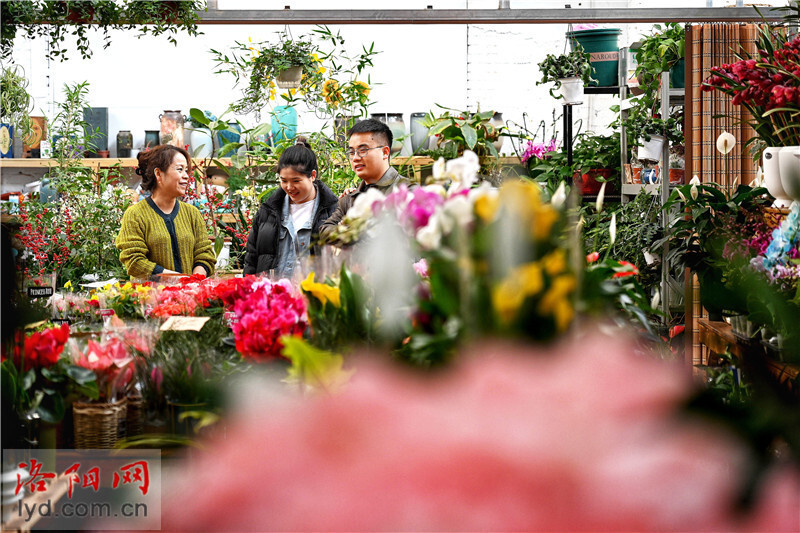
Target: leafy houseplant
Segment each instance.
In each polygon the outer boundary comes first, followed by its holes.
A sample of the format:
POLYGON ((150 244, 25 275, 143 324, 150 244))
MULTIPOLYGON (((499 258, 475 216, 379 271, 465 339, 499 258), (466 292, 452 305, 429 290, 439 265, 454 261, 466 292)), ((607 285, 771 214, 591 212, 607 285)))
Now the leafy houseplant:
POLYGON ((606 136, 586 132, 576 137, 576 145, 573 151, 573 166, 575 170, 574 180, 581 185, 583 194, 598 194, 602 182, 619 180, 621 159, 620 152, 620 137, 619 132, 606 136))
MULTIPOLYGON (((46 54, 48 59, 68 60, 68 50, 64 43, 64 36, 71 34, 75 36, 78 50, 82 58, 89 59, 92 55, 87 31, 90 27, 102 29, 104 33, 104 49, 111 44, 109 30, 138 28, 139 36, 148 35, 174 34, 182 30, 193 36, 198 35, 197 24, 199 17, 198 11, 205 9, 205 0, 163 1, 147 1, 127 0, 120 2, 105 0, 80 1, 76 0, 9 0, 0 3, 0 16, 3 20, 0 44, 0 57, 6 58, 10 56, 18 29, 29 39, 46 37, 51 44, 46 54)), ((174 35, 167 39, 176 45, 174 35)))
POLYGON ((444 113, 437 117, 429 110, 422 124, 429 129, 429 135, 437 137, 437 146, 447 151, 447 159, 462 156, 465 150, 472 150, 480 158, 482 174, 490 174, 497 166, 498 153, 493 143, 504 133, 502 128, 495 127, 491 122, 495 112, 491 111, 478 112, 460 111, 449 109, 437 104, 439 108, 446 109, 444 113))
POLYGON ((276 44, 267 42, 251 43, 244 43, 236 41, 230 56, 212 49, 211 52, 219 68, 215 73, 229 73, 233 75, 237 84, 244 79, 247 85, 243 90, 243 98, 232 106, 233 110, 239 112, 257 111, 264 107, 271 100, 275 100, 277 79, 291 69, 300 69, 298 93, 310 92, 322 85, 322 70, 316 46, 307 36, 294 39, 284 33, 276 44))
POLYGON ((659 24, 654 25, 652 34, 643 38, 640 46, 635 52, 637 64, 635 74, 639 78, 640 88, 647 93, 654 94, 658 91, 661 73, 670 71, 679 61, 685 57, 685 29, 678 23, 667 23, 663 27, 659 24))
POLYGON ((0 76, 0 122, 7 124, 15 129, 18 135, 24 138, 30 135, 32 128, 32 122, 29 115, 32 109, 32 99, 27 90, 28 81, 21 72, 19 66, 13 66, 8 68, 4 67, 0 76))
POLYGON ((591 78, 592 68, 589 60, 590 56, 583 49, 580 45, 576 45, 576 49, 567 54, 557 55, 548 54, 544 60, 538 64, 539 69, 542 75, 542 79, 536 85, 552 82, 556 83, 554 87, 550 89, 550 94, 555 98, 562 98, 553 92, 561 87, 563 78, 580 78, 586 85, 595 80, 591 78))

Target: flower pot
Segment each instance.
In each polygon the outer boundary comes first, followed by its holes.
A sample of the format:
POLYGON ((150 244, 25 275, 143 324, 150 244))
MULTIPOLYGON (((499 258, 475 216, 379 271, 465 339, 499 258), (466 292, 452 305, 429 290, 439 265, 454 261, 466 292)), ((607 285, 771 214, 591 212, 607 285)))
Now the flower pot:
POLYGON ((646 141, 643 139, 639 139, 639 146, 637 154, 639 159, 642 160, 659 161, 661 158, 663 145, 666 139, 661 135, 651 135, 650 141, 646 141))
POLYGON ((184 148, 184 129, 185 119, 180 110, 165 110, 164 113, 159 115, 160 125, 160 136, 159 140, 161 144, 169 144, 180 148, 184 148))
POLYGON ((276 83, 278 87, 287 89, 294 88, 299 88, 302 76, 302 66, 295 66, 279 72, 276 78, 276 83))
POLYGON ((271 121, 271 134, 274 143, 282 140, 291 140, 295 138, 297 130, 298 118, 295 108, 291 106, 279 106, 275 108, 271 121))
POLYGON ((669 184, 676 185, 683 184, 685 180, 685 169, 675 168, 669 168, 669 184))
POLYGON ((192 129, 191 128, 189 137, 190 149, 192 157, 204 159, 212 156, 213 152, 213 143, 210 129, 201 127, 192 129))
POLYGON ((641 177, 642 167, 632 167, 632 182, 635 184, 641 184, 641 177))
POLYGON ((44 138, 46 125, 45 124, 45 117, 41 116, 31 116, 32 124, 32 129, 30 135, 23 140, 23 152, 30 153, 30 157, 40 157, 40 147, 42 139, 44 138))
POLYGON ((781 208, 787 207, 791 204, 791 200, 784 188, 781 178, 779 155, 782 147, 768 147, 764 150, 763 157, 763 173, 765 186, 771 195, 776 199, 774 203, 775 206, 781 208))
POLYGON ((564 104, 575 105, 583 103, 584 83, 582 79, 577 77, 572 77, 559 80, 560 84, 559 91, 564 100, 564 104))
POLYGON ((793 200, 800 201, 800 146, 789 146, 781 148, 779 155, 780 176, 782 187, 785 192, 787 197, 793 200))
POLYGON ((202 402, 198 403, 186 403, 167 400, 168 416, 171 432, 175 435, 189 436, 194 435, 197 423, 197 419, 192 417, 185 417, 181 415, 197 411, 204 411, 208 410, 207 403, 202 402))
POLYGON ((681 58, 670 70, 670 83, 671 87, 676 88, 685 88, 685 59, 681 58))
POLYGON ((241 127, 238 123, 234 122, 228 122, 229 128, 234 131, 226 130, 218 132, 218 139, 220 147, 224 146, 225 144, 232 143, 238 143, 241 138, 241 127))
POLYGON ((428 133, 429 129, 421 124, 427 114, 420 112, 416 112, 411 114, 411 121, 410 125, 412 150, 414 154, 423 146, 428 138, 428 133))
MULTIPOLYGON (((503 116, 501 112, 495 112, 490 122, 494 127, 498 130, 504 126, 503 116)), ((504 141, 504 137, 498 137, 498 139, 493 142, 493 146, 499 153, 503 145, 504 141)))
POLYGON ((108 150, 108 107, 83 108, 83 116, 86 123, 84 127, 84 131, 87 136, 91 133, 96 133, 92 140, 96 152, 108 150))
POLYGON ((117 156, 121 158, 126 158, 131 157, 131 150, 133 146, 133 138, 132 134, 130 130, 120 130, 117 134, 116 138, 117 146, 117 156))
POLYGON ((608 181, 613 173, 613 169, 590 169, 588 172, 583 174, 577 173, 573 176, 574 183, 579 189, 582 195, 596 195, 599 193, 603 183, 595 178, 602 177, 606 181, 608 181))
POLYGON ((567 35, 573 50, 575 42, 579 43, 590 56, 590 60, 593 70, 592 77, 598 81, 590 85, 604 87, 618 85, 618 71, 619 53, 618 38, 622 31, 621 29, 591 29, 568 32, 567 35))

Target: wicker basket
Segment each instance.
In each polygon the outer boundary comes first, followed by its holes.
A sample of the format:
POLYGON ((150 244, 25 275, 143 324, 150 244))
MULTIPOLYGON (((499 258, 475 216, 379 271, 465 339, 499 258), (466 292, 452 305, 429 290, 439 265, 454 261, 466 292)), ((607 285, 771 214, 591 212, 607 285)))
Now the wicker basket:
POLYGON ((144 414, 144 401, 141 395, 129 395, 127 398, 127 425, 126 432, 127 436, 134 436, 143 434, 144 414))
POLYGON ((114 403, 85 403, 77 402, 73 403, 73 409, 75 444, 75 449, 108 449, 113 448, 119 438, 125 436, 127 417, 127 403, 126 398, 114 403))

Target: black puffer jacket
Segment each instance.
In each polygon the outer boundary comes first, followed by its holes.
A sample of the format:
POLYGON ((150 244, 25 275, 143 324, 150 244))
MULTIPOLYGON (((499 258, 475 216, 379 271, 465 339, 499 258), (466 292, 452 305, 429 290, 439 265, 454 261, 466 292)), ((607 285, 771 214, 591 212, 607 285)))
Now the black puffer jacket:
MULTIPOLYGON (((278 259, 279 239, 281 224, 281 217, 286 195, 285 191, 279 188, 262 204, 252 223, 252 228, 248 239, 245 257, 244 274, 252 274, 264 272, 276 268, 279 263, 278 259)), ((322 224, 335 210, 338 199, 330 189, 320 180, 315 180, 314 185, 316 189, 319 202, 312 224, 312 239, 316 239, 322 224)))

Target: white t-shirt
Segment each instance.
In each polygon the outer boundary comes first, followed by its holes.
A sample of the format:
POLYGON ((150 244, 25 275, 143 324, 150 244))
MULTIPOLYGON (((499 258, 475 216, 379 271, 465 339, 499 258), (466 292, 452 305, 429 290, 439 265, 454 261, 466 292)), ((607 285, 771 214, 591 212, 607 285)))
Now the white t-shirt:
POLYGON ((290 214, 292 218, 292 223, 296 231, 303 229, 308 223, 309 229, 311 225, 310 223, 313 215, 314 199, 300 204, 290 203, 290 214))

